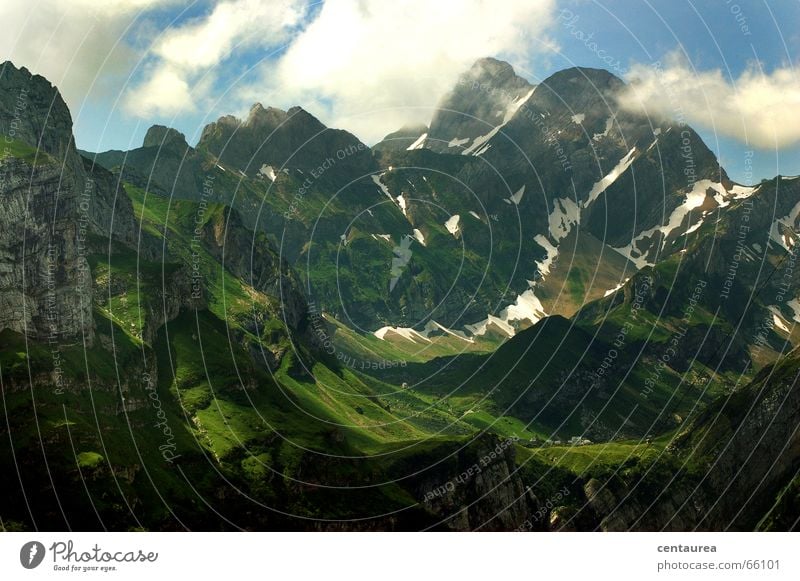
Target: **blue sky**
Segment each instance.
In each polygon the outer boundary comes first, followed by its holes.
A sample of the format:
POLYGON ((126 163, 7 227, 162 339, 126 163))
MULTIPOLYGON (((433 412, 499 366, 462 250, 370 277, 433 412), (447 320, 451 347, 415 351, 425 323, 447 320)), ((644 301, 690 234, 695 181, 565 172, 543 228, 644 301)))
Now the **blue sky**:
MULTIPOLYGON (((774 2, 712 0, 688 2, 684 0, 665 2, 648 2, 640 0, 616 0, 608 2, 591 2, 572 0, 559 3, 559 10, 569 11, 554 30, 562 52, 553 58, 552 69, 556 70, 570 66, 584 66, 606 68, 594 52, 574 34, 576 29, 585 31, 585 36, 594 33, 594 40, 627 69, 635 63, 649 63, 660 59, 676 49, 682 51, 697 70, 721 69, 730 81, 737 79, 752 61, 760 61, 767 72, 779 67, 796 68, 800 54, 800 2, 789 0, 774 2), (569 12, 579 18, 571 28, 564 27, 569 12)), ((692 124, 715 153, 733 179, 755 181, 778 174, 793 175, 800 173, 800 145, 779 148, 758 147, 716 132, 713 128, 692 124)))
POLYGON ((41 0, 37 5, 23 0, 3 0, 0 17, 15 34, 4 35, 0 47, 11 61, 44 75, 60 87, 72 111, 78 146, 90 150, 123 149, 139 146, 148 127, 156 122, 174 126, 195 143, 204 125, 224 114, 244 115, 254 101, 285 108, 298 103, 331 126, 349 129, 369 144, 405 123, 427 121, 438 99, 469 64, 483 55, 504 58, 534 83, 569 65, 607 68, 627 80, 639 78, 649 114, 669 111, 664 92, 683 103, 688 123, 698 130, 734 179, 748 183, 777 174, 800 174, 800 72, 795 70, 800 47, 800 1, 722 0, 612 0, 604 3, 581 0, 508 0, 492 4, 474 0, 428 2, 424 0, 330 0, 311 4, 298 0, 200 0, 186 4, 177 0, 119 0, 103 4, 90 0, 41 0), (667 74, 652 75, 652 62, 663 62, 667 74))

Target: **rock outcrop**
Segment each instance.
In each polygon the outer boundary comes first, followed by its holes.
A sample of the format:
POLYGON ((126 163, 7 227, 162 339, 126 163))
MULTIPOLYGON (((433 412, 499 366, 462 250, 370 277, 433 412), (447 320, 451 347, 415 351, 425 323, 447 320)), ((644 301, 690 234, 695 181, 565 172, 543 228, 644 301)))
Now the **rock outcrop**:
POLYGON ((292 329, 296 331, 303 329, 307 313, 307 305, 299 284, 287 263, 279 257, 263 233, 248 230, 243 223, 240 215, 236 210, 226 207, 209 218, 196 234, 206 250, 232 274, 258 290, 275 299, 280 312, 273 314, 281 319, 292 329))
POLYGON ((95 252, 109 252, 115 242, 142 251, 145 258, 154 259, 159 255, 158 246, 150 235, 139 233, 131 202, 112 174, 82 158, 74 146, 71 115, 57 89, 42 77, 7 62, 0 66, 0 130, 4 135, 0 165, 0 291, 0 328, 10 328, 36 339, 59 342, 83 337, 89 345, 93 342, 92 284, 86 257, 95 252))
POLYGON ((523 101, 533 89, 533 85, 517 75, 512 67, 508 63, 491 58, 477 60, 470 69, 460 76, 455 87, 440 102, 430 124, 425 146, 435 151, 450 153, 459 153, 475 144, 475 139, 492 133, 494 128, 500 126, 510 118, 523 101))
POLYGON ((527 527, 537 510, 538 500, 524 484, 516 468, 514 444, 512 440, 501 440, 495 436, 483 435, 457 451, 433 468, 427 471, 414 483, 414 492, 427 512, 437 519, 435 529, 469 531, 473 530, 492 531, 509 531, 527 527))
POLYGON ((588 504, 599 517, 599 528, 610 531, 633 530, 754 530, 769 512, 779 494, 795 477, 800 466, 800 432, 797 428, 797 419, 800 415, 800 358, 795 354, 762 371, 750 385, 716 402, 706 410, 678 437, 660 466, 655 466, 640 478, 613 477, 605 482, 590 480, 585 487, 588 504))
POLYGON ((0 66, 0 131, 4 135, 0 164, 0 329, 8 328, 43 341, 54 342, 81 337, 92 341, 91 283, 86 260, 86 238, 91 227, 91 216, 81 200, 84 180, 79 171, 80 165, 72 143, 70 114, 58 91, 44 78, 6 62, 0 66))
POLYGON ((93 325, 91 295, 91 280, 85 255, 89 216, 81 216, 79 199, 74 178, 70 173, 62 174, 60 165, 56 163, 39 164, 35 168, 12 156, 6 156, 0 162, 0 329, 11 329, 42 341, 53 342, 82 338, 91 342, 93 325))
POLYGON ((377 169, 369 148, 347 131, 328 128, 312 115, 300 107, 294 107, 286 111, 271 107, 265 108, 258 102, 251 109, 246 120, 240 120, 232 116, 225 116, 204 128, 196 149, 209 152, 230 166, 238 169, 249 176, 256 176, 263 166, 298 168, 305 172, 313 172, 324 166, 324 179, 336 182, 367 174, 377 169))
POLYGON ((32 74, 24 67, 17 69, 11 62, 7 61, 0 65, 0 133, 5 137, 5 144, 16 141, 30 146, 61 161, 67 160, 74 151, 74 145, 72 141, 72 120, 68 109, 56 87, 43 77, 32 74))

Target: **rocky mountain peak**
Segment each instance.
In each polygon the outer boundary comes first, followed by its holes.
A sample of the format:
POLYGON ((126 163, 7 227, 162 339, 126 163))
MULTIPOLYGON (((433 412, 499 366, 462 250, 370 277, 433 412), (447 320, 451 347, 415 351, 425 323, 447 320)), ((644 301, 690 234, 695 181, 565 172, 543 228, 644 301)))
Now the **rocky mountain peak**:
POLYGON ((378 143, 372 149, 377 152, 393 152, 405 150, 414 144, 421 136, 425 135, 429 132, 429 128, 423 124, 410 124, 402 127, 398 130, 388 134, 378 143))
POLYGON ((461 77, 471 80, 484 80, 492 82, 496 84, 504 84, 508 83, 523 86, 528 85, 527 81, 516 75, 514 68, 507 62, 491 57, 485 57, 477 60, 461 77))
POLYGON ((543 81, 537 94, 537 99, 542 107, 555 110, 566 108, 579 112, 581 107, 598 107, 607 110, 616 107, 616 94, 625 87, 625 83, 613 74, 603 69, 599 69, 583 67, 573 67, 555 73, 543 81))
POLYGON ((72 148, 72 119, 66 104, 57 89, 44 77, 33 74, 25 68, 17 68, 9 60, 0 65, 0 130, 6 139, 19 141, 39 149, 62 160, 72 148))
POLYGON ((188 144, 184 134, 172 128, 161 125, 154 125, 148 129, 143 142, 143 147, 156 147, 163 148, 175 146, 187 148, 188 144))
POLYGON ((624 85, 624 82, 614 74, 605 69, 586 67, 572 67, 555 72, 541 83, 554 86, 560 83, 580 84, 585 83, 599 87, 611 87, 618 88, 624 85))
POLYGON ((242 127, 252 127, 265 126, 274 127, 286 121, 287 117, 287 112, 278 108, 270 107, 265 107, 260 103, 255 103, 251 108, 246 119, 242 123, 242 127))
POLYGON ((265 107, 260 103, 256 103, 251 108, 246 119, 242 121, 226 116, 205 127, 197 148, 210 153, 226 163, 250 175, 255 175, 264 164, 276 167, 287 165, 305 170, 315 169, 333 153, 340 150, 351 152, 327 175, 332 176, 346 167, 357 166, 362 173, 367 173, 374 165, 369 149, 354 136, 346 131, 329 129, 315 117, 300 107, 295 106, 286 111, 273 107, 265 107))
POLYGON ((530 94, 534 87, 528 81, 517 75, 510 64, 493 58, 484 58, 475 62, 472 67, 460 76, 455 86, 440 102, 431 122, 425 147, 438 151, 456 152, 460 149, 468 148, 475 139, 488 133, 508 120, 518 105, 530 94))

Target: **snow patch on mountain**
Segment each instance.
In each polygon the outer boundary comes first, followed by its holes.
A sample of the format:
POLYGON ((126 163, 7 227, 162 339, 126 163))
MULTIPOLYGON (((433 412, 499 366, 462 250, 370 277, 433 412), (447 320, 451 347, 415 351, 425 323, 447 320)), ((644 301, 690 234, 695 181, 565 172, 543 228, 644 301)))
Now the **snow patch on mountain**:
POLYGON ((374 332, 373 335, 382 340, 386 340, 386 336, 390 333, 398 335, 403 338, 416 343, 418 339, 422 342, 432 342, 428 338, 412 328, 385 326, 374 332))
POLYGON ((381 179, 385 172, 378 174, 374 174, 370 176, 375 185, 395 204, 399 207, 404 216, 408 217, 407 212, 407 202, 405 198, 405 193, 402 193, 396 197, 393 197, 387 186, 383 183, 381 179))
MULTIPOLYGON (((613 248, 618 252, 633 262, 639 268, 654 265, 645 259, 653 249, 649 246, 642 248, 641 243, 653 238, 657 231, 661 233, 658 251, 662 250, 671 234, 682 225, 687 215, 704 204, 709 189, 715 190, 716 194, 727 193, 721 184, 707 180, 698 180, 693 186, 692 190, 687 193, 683 203, 673 210, 665 225, 657 226, 644 231, 634 238, 627 246, 620 248, 613 248)), ((684 234, 691 233, 703 224, 703 215, 697 217, 697 221, 689 225, 684 234)))
POLYGON ((524 95, 519 97, 510 103, 506 110, 506 112, 503 120, 503 124, 508 123, 513 117, 522 105, 531 97, 535 90, 535 87, 532 87, 529 92, 524 95))
POLYGON ((800 216, 800 202, 798 202, 787 215, 774 221, 770 229, 770 239, 785 249, 790 252, 795 243, 796 234, 795 226, 798 216, 800 216))
POLYGON ((412 238, 406 235, 401 240, 399 245, 394 247, 390 273, 391 277, 389 291, 393 291, 399 279, 402 275, 412 256, 411 246, 412 238))
POLYGON ((619 290, 627 283, 630 278, 626 278, 626 279, 620 282, 619 284, 612 288, 604 292, 606 293, 602 296, 607 297, 613 294, 619 290))
POLYGON ((791 300, 786 303, 788 307, 792 310, 793 314, 792 320, 800 323, 800 301, 796 298, 791 300))
POLYGON ((585 114, 581 113, 577 114, 575 114, 571 116, 572 123, 573 122, 577 124, 582 124, 585 118, 585 114))
POLYGON ((376 174, 371 175, 371 179, 380 190, 382 192, 391 200, 394 201, 394 200, 386 185, 381 181, 381 179, 385 172, 384 173, 376 174))
POLYGON ((558 254, 558 249, 543 235, 539 234, 534 237, 535 242, 541 246, 547 253, 543 261, 537 261, 536 263, 541 279, 544 280, 547 275, 549 275, 552 264, 558 254))
POLYGON ((455 147, 459 147, 464 145, 470 141, 470 138, 454 138, 448 142, 448 147, 450 148, 455 147))
POLYGON ((515 333, 514 327, 510 325, 503 320, 492 315, 488 315, 486 319, 474 324, 466 325, 465 328, 474 336, 481 336, 485 334, 489 326, 493 325, 499 328, 503 332, 510 337, 513 337, 515 333))
POLYGON ((596 133, 592 136, 594 141, 599 141, 602 137, 607 137, 609 133, 613 126, 614 121, 614 117, 607 117, 604 130, 602 133, 596 133))
POLYGON ((416 240, 423 246, 426 246, 425 239, 423 233, 418 229, 414 228, 413 231, 413 235, 416 240))
POLYGON ((479 215, 475 212, 473 211, 469 211, 469 214, 475 218, 476 219, 480 221, 481 219, 479 215))
POLYGON ((542 303, 535 295, 532 289, 528 289, 518 296, 514 303, 508 306, 500 312, 499 318, 508 323, 512 321, 522 321, 527 320, 534 324, 546 316, 542 303))
POLYGON ((407 217, 407 203, 406 201, 403 193, 400 194, 400 195, 396 197, 396 201, 398 204, 403 214, 403 215, 407 217))
POLYGON ((482 155, 492 147, 492 143, 486 143, 481 149, 473 155, 478 156, 482 155))
POLYGON ((453 235, 456 236, 459 231, 459 227, 460 215, 457 214, 450 217, 444 224, 445 228, 453 235))
POLYGON ((580 219, 580 208, 576 202, 569 198, 559 198, 554 200, 553 205, 553 209, 550 213, 548 219, 550 236, 557 242, 569 234, 573 225, 578 224, 580 219))
POLYGON ((429 338, 431 333, 438 330, 469 343, 474 343, 474 340, 466 335, 463 331, 450 329, 433 320, 429 320, 421 334, 427 338, 429 338))
POLYGON ((268 178, 273 182, 276 180, 276 173, 273 167, 269 165, 263 164, 259 170, 259 174, 268 178))
POLYGON ((628 169, 634 160, 635 147, 633 147, 618 163, 609 173, 600 180, 594 184, 588 195, 587 200, 583 203, 583 207, 586 207, 597 199, 601 193, 602 193, 616 181, 618 177, 628 169))
POLYGON ((509 337, 513 337, 516 333, 516 327, 511 323, 516 322, 529 321, 532 325, 547 316, 541 302, 535 295, 533 290, 529 289, 518 295, 514 303, 507 306, 496 316, 489 314, 487 318, 477 323, 464 326, 472 335, 479 336, 484 335, 490 325, 496 326, 509 337))
POLYGON ((428 135, 427 131, 421 135, 409 146, 407 148, 408 151, 423 148, 428 135))
POLYGON ((414 343, 425 342, 431 343, 430 334, 435 331, 440 331, 448 335, 455 337, 468 343, 474 343, 474 339, 470 338, 462 331, 450 329, 433 320, 429 320, 426 324, 424 328, 421 332, 412 328, 385 326, 373 332, 374 336, 382 340, 387 340, 387 336, 395 335, 414 343))
MULTIPOLYGON (((713 182, 709 180, 700 180, 703 182, 699 187, 707 186, 706 189, 711 189, 715 191, 713 198, 720 209, 728 206, 733 198, 729 194, 721 183, 713 182)), ((691 234, 702 226, 708 214, 714 210, 708 210, 703 212, 699 219, 684 232, 684 235, 691 234)))
MULTIPOLYGON (((693 210, 703 205, 709 189, 715 190, 714 199, 718 200, 717 195, 723 196, 727 193, 722 184, 714 182, 710 180, 700 180, 695 182, 691 191, 687 193, 684 202, 672 212, 668 221, 667 225, 660 227, 665 239, 669 236, 669 234, 681 225, 687 215, 693 210)), ((721 197, 720 201, 725 201, 721 197)))
POLYGON ((518 206, 524 194, 525 188, 524 184, 518 191, 509 198, 503 200, 508 204, 513 204, 518 206))
POLYGON ((767 309, 772 313, 774 326, 781 330, 787 333, 790 333, 790 330, 786 323, 786 322, 779 310, 776 306, 771 306, 767 309))
POLYGON ((517 111, 531 96, 534 92, 536 88, 532 88, 527 94, 516 99, 509 104, 507 108, 502 122, 486 134, 475 138, 471 145, 462 151, 462 155, 480 155, 486 151, 489 147, 481 148, 485 144, 501 130, 513 117, 517 111))
POLYGON ((751 196, 758 188, 757 186, 744 186, 739 184, 735 184, 729 191, 730 194, 732 194, 733 199, 743 199, 751 196))

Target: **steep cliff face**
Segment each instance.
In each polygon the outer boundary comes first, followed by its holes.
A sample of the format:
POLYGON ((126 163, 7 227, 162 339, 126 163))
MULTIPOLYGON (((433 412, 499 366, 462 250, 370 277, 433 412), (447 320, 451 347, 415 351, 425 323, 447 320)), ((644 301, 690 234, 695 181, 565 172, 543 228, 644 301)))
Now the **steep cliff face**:
POLYGON ((521 77, 517 76, 513 68, 508 63, 491 58, 477 60, 470 69, 460 76, 455 87, 440 102, 430 124, 426 139, 420 145, 436 151, 448 153, 460 153, 468 148, 470 143, 477 138, 487 135, 507 121, 515 113, 516 109, 532 91, 534 87, 521 77))
POLYGON ((58 90, 42 76, 32 74, 24 67, 17 69, 11 62, 7 61, 0 65, 0 132, 4 135, 6 144, 14 140, 28 145, 61 161, 68 159, 74 148, 72 141, 72 120, 69 111, 58 90))
POLYGON ((62 175, 59 164, 49 163, 32 168, 24 161, 10 155, 0 160, 0 329, 8 328, 42 341, 59 341, 84 337, 91 342, 93 322, 91 310, 91 281, 85 256, 85 239, 89 217, 81 219, 74 181, 69 174, 62 175))
POLYGON ((0 165, 0 239, 2 279, 0 283, 0 328, 9 328, 39 340, 60 341, 83 337, 91 344, 93 335, 92 282, 86 259, 91 253, 109 249, 113 241, 142 251, 151 259, 159 253, 150 235, 138 236, 132 205, 110 173, 89 163, 78 155, 73 143, 71 115, 58 90, 42 77, 7 62, 0 66, 0 128, 4 135, 0 165))
POLYGON ((0 66, 0 131, 3 135, 2 154, 0 161, 0 311, 0 328, 9 328, 41 340, 56 341, 84 336, 91 342, 92 324, 90 293, 91 283, 82 246, 89 229, 90 216, 81 210, 82 179, 73 172, 79 164, 71 142, 71 117, 57 90, 45 79, 7 62, 0 66))
POLYGON ((82 158, 82 171, 77 174, 83 181, 82 197, 80 209, 89 215, 91 229, 94 235, 89 245, 94 252, 106 254, 113 251, 117 243, 138 253, 143 260, 159 261, 163 259, 163 249, 161 243, 152 233, 141 229, 134 212, 131 200, 125 191, 119 176, 92 162, 88 159, 82 158))
POLYGON ((197 234, 206 249, 228 271, 257 290, 263 292, 276 300, 276 312, 272 314, 282 319, 291 329, 298 331, 303 327, 307 312, 307 305, 299 284, 287 263, 278 256, 264 234, 250 231, 245 227, 239 214, 236 210, 226 207, 223 211, 216 213, 197 234))
POLYGON ((183 148, 185 151, 189 147, 184 134, 172 128, 161 125, 153 125, 147 132, 143 141, 143 147, 168 147, 183 148))
POLYGON ((413 482, 413 492, 420 501, 420 506, 435 518, 434 529, 465 531, 477 530, 488 531, 507 531, 524 528, 533 521, 539 502, 535 495, 524 484, 516 468, 514 444, 511 440, 502 440, 494 436, 484 435, 449 455, 440 463, 425 472, 413 482))

